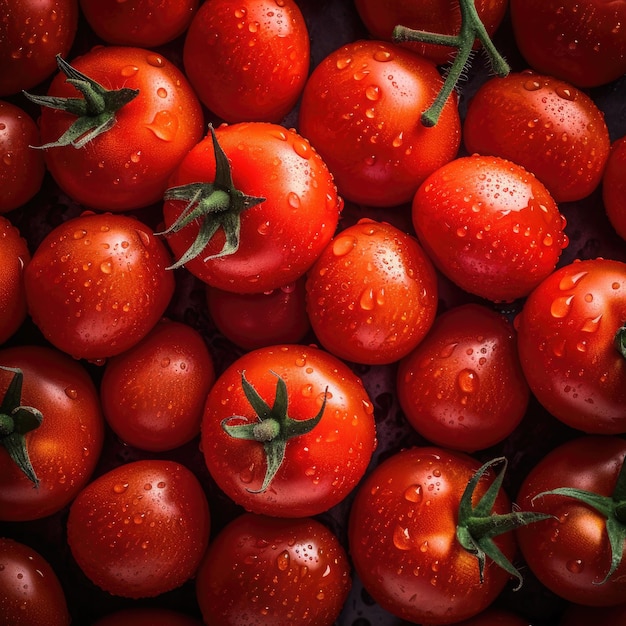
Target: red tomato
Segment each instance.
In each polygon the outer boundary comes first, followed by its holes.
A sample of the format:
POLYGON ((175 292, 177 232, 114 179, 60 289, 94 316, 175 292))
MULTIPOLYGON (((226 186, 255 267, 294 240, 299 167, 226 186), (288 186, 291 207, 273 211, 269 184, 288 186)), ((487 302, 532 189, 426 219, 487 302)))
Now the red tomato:
POLYGON ((626 170, 626 135, 615 141, 612 145, 603 176, 602 194, 605 210, 610 223, 621 238, 626 240, 626 178, 623 174, 626 170))
POLYGON ((498 157, 473 155, 456 159, 433 173, 420 187, 413 200, 412 213, 413 223, 420 242, 435 264, 447 277, 464 290, 492 301, 510 301, 525 296, 543 279, 553 271, 569 239, 564 232, 565 222, 556 203, 543 184, 532 174, 519 165, 498 157))
POLYGON ((626 319, 626 263, 599 258, 591 260, 576 261, 560 268, 548 277, 531 293, 516 321, 520 360, 531 390, 543 406, 554 416, 569 426, 588 433, 603 434, 626 433, 626 360, 624 356, 623 324, 626 319))
POLYGON ((337 193, 332 177, 326 165, 306 140, 294 131, 272 123, 253 122, 230 125, 224 125, 212 132, 187 155, 171 180, 164 208, 165 225, 168 229, 188 210, 194 220, 181 228, 168 233, 168 242, 179 262, 196 241, 198 248, 184 264, 189 271, 205 283, 224 290, 242 293, 258 293, 278 288, 295 280, 306 272, 334 234, 343 204, 337 193), (216 150, 221 166, 228 161, 230 172, 216 169, 216 150), (225 193, 224 177, 233 189, 225 193), (219 145, 214 146, 213 132, 219 145))
POLYGON ((158 451, 171 450, 188 442, 199 433, 206 396, 215 379, 213 360, 201 335, 191 327, 180 322, 165 320, 156 325, 139 343, 107 362, 100 386, 100 394, 104 415, 109 425, 125 443, 143 450, 158 451))
POLYGON ((324 525, 313 519, 279 519, 245 513, 227 524, 212 542, 198 571, 196 582, 196 595, 206 623, 215 626, 229 626, 235 624, 254 624, 258 626, 292 623, 304 626, 321 626, 334 624, 343 606, 351 586, 350 567, 346 553, 336 536, 324 525))
POLYGON ((229 366, 219 377, 208 396, 203 420, 201 445, 208 469, 220 488, 233 500, 251 512, 283 517, 300 517, 314 515, 326 511, 344 499, 365 473, 376 444, 376 436, 372 404, 359 378, 339 359, 317 348, 298 345, 284 345, 259 349, 245 354, 229 366))
POLYGON ((30 262, 30 254, 27 243, 21 236, 20 231, 6 218, 0 215, 0 266, 2 270, 0 274, 0 346, 16 332, 27 316, 27 309, 25 289, 23 274, 25 266, 30 262))
POLYGON ((57 54, 64 56, 68 53, 73 43, 77 30, 79 10, 77 0, 1 0, 0 5, 0 58, 3 64, 0 76, 0 97, 16 94, 36 86, 54 73, 57 67, 55 58, 57 54))
POLYGON ((28 546, 3 536, 0 540, 0 613, 4 624, 14 626, 32 626, 36 624, 44 624, 48 626, 70 626, 70 617, 63 589, 58 577, 48 561, 40 554, 28 546))
POLYGON ((565 82, 552 77, 525 71, 511 74, 503 78, 494 78, 482 84, 470 101, 463 127, 463 139, 468 152, 502 157, 521 165, 538 177, 557 202, 576 201, 588 196, 599 185, 610 150, 610 139, 603 113, 588 95, 565 82))
POLYGON ((511 19, 517 45, 528 64, 541 73, 558 77, 580 87, 592 87, 609 83, 626 73, 626 30, 622 26, 626 21, 626 2, 620 0, 609 2, 605 0, 510 0, 511 19))
POLYGON ((199 0, 172 0, 168 1, 158 0, 80 0, 80 7, 83 15, 98 37, 110 44, 146 47, 151 48, 160 46, 183 34, 188 27, 199 5, 199 0))
POLYGON ((111 594, 132 598, 152 597, 179 587, 193 576, 207 547, 210 529, 210 514, 205 494, 196 476, 184 466, 168 460, 140 460, 118 466, 92 481, 77 496, 70 508, 67 526, 67 540, 73 556, 84 574, 96 585, 111 594))
POLYGON ((618 605, 624 602, 626 587, 626 551, 623 538, 626 531, 626 520, 616 507, 613 513, 611 507, 623 506, 623 479, 619 490, 616 485, 626 454, 626 441, 618 437, 583 436, 559 445, 540 460, 525 478, 518 495, 517 502, 522 508, 549 513, 553 518, 517 530, 519 545, 526 563, 540 581, 549 589, 566 600, 592 606, 618 605), (593 493, 593 498, 604 497, 608 508, 598 510, 572 496, 543 493, 562 488, 578 489, 593 493), (609 528, 617 540, 616 555, 621 562, 610 576, 612 550, 608 533, 609 528))
POLYGON ((431 173, 455 157, 460 143, 460 121, 456 98, 449 98, 435 127, 426 127, 419 122, 421 113, 430 106, 443 85, 443 80, 432 62, 401 47, 379 41, 365 40, 347 44, 332 52, 315 67, 304 89, 299 114, 299 130, 321 155, 335 177, 339 191, 347 200, 365 205, 389 207, 410 201, 421 182, 431 173))
POLYGON ((39 130, 33 119, 19 107, 7 102, 0 101, 0 180, 2 180, 2 194, 0 198, 0 214, 20 207, 33 197, 41 188, 45 172, 45 166, 42 153, 30 147, 39 145, 39 130))
MULTIPOLYGON (((162 55, 145 49, 125 46, 98 46, 72 61, 72 68, 98 84, 90 86, 102 102, 93 111, 69 112, 43 104, 48 101, 37 97, 35 101, 43 106, 39 123, 42 143, 47 147, 44 153, 47 167, 61 189, 74 200, 88 208, 117 212, 139 208, 160 201, 166 188, 168 178, 187 152, 200 140, 203 130, 203 115, 200 103, 183 73, 162 55), (70 127, 76 128, 76 136, 60 139, 70 127), (122 105, 113 97, 116 89, 122 105)), ((55 76, 45 98, 78 98, 80 102, 86 102, 77 88, 67 80, 66 71, 73 75, 73 71, 66 69, 55 76)))
MULTIPOLYGON (((44 416, 41 425, 25 434, 24 439, 34 476, 29 478, 10 457, 5 444, 0 447, 0 519, 7 521, 23 521, 43 518, 59 511, 71 501, 91 477, 103 446, 104 424, 96 387, 85 369, 70 357, 51 348, 35 346, 19 346, 0 350, 0 366, 18 368, 23 372, 21 406, 33 407, 44 416), (38 480, 38 487, 33 486, 32 478, 38 480)), ((8 415, 13 406, 7 402, 6 392, 14 376, 14 372, 0 368, 0 395, 5 399, 0 412, 8 415)))
POLYGON ((47 339, 58 348, 77 358, 96 360, 119 354, 133 346, 149 332, 162 316, 174 292, 174 276, 166 268, 170 261, 168 251, 162 242, 154 236, 149 228, 132 216, 85 213, 58 225, 39 245, 25 271, 26 296, 31 317, 47 339))
POLYGON ((399 363, 397 378, 398 399, 408 421, 419 433, 435 444, 467 452, 471 452, 492 446, 509 436, 522 420, 529 401, 529 390, 519 362, 515 332, 508 320, 498 313, 478 304, 466 304, 450 309, 437 318, 425 339, 399 363))
POLYGON ((296 0, 209 0, 200 7, 186 34, 183 54, 185 72, 203 104, 220 118, 228 122, 258 121, 279 123, 295 105, 302 91, 309 72, 310 44, 306 23, 296 0))
POLYGON ((332 240, 309 273, 307 283, 307 308, 312 328, 321 344, 330 352, 343 359, 357 363, 386 364, 394 362, 407 354, 419 344, 432 325, 437 309, 437 279, 432 264, 414 237, 389 224, 364 218, 357 223, 344 229, 332 240))

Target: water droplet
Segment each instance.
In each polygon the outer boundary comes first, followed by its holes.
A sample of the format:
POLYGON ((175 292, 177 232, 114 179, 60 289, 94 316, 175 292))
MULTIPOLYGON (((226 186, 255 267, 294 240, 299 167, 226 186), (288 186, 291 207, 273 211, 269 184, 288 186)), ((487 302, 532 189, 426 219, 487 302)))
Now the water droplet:
POLYGON ((366 288, 362 293, 359 300, 359 306, 364 310, 369 311, 374 309, 375 304, 375 300, 374 296, 373 289, 369 288, 370 289, 366 288))
POLYGON ((83 238, 87 235, 87 231, 86 231, 82 229, 78 229, 72 234, 72 238, 75 240, 79 240, 83 238))
POLYGON ((346 57, 341 57, 337 59, 336 64, 337 69, 341 70, 346 68, 352 61, 352 58, 348 56, 344 56, 346 57))
POLYGON ((311 147, 309 142, 304 139, 295 138, 293 142, 293 146, 294 150, 300 157, 308 160, 311 156, 312 152, 311 147))
POLYGON ((439 357, 442 358, 446 358, 450 357, 453 353, 455 349, 458 344, 453 342, 442 348, 440 352, 439 353, 439 357))
POLYGON ((408 487, 404 492, 404 498, 408 501, 414 503, 421 503, 423 499, 423 492, 421 484, 413 484, 408 487))
POLYGON ((76 388, 72 387, 66 387, 64 391, 65 391, 66 396, 71 399, 74 400, 78 397, 78 392, 76 388))
POLYGON ((290 557, 289 553, 286 549, 278 555, 276 561, 277 566, 280 571, 285 571, 289 568, 290 564, 290 557))
POLYGON ((111 274, 113 270, 113 265, 110 259, 101 263, 100 268, 101 272, 105 274, 111 274))
POLYGON ((298 209, 301 205, 301 201, 299 195, 292 191, 291 193, 290 191, 287 197, 287 201, 290 207, 294 209, 298 209))
POLYGON ((113 491, 117 494, 121 494, 125 492, 129 486, 128 483, 118 483, 113 486, 113 491))
POLYGON ((410 550, 413 546, 412 542, 408 528, 406 528, 400 525, 397 525, 394 530, 393 535, 393 543, 396 548, 400 550, 405 551, 410 550))
POLYGON ((564 296, 553 300, 550 310, 551 315, 555 318, 563 318, 567 316, 571 308, 573 296, 564 296))
POLYGON ((356 240, 353 236, 349 235, 340 235, 332 242, 332 251, 335 256, 344 256, 350 252, 356 245, 356 240))
POLYGON ((468 369, 464 369, 459 372, 457 379, 457 383, 461 391, 465 393, 473 393, 477 390, 478 384, 478 376, 474 370, 468 369))
POLYGON ((591 318, 585 320, 581 328, 582 332, 593 333, 598 330, 602 317, 602 313, 596 317, 591 319, 591 318))
POLYGON ((150 65, 154 67, 163 67, 166 63, 165 59, 161 56, 157 54, 149 54, 146 58, 146 62, 150 65))
POLYGON ((368 100, 373 101, 377 101, 380 97, 380 88, 376 85, 368 85, 365 91, 365 95, 368 100))
POLYGON ((176 136, 178 129, 178 118, 169 111, 163 110, 156 113, 151 123, 146 126, 154 133, 156 137, 164 141, 172 141, 176 136))
POLYGON ((535 91, 541 88, 541 83, 538 81, 534 79, 529 79, 524 82, 524 89, 528 90, 529 91, 535 91))
POLYGON ((121 70, 121 75, 125 77, 130 77, 138 73, 139 69, 137 66, 133 65, 126 65, 128 66, 124 66, 121 70))
POLYGON ((568 571, 574 574, 581 574, 584 569, 584 564, 582 560, 578 559, 572 559, 566 563, 566 567, 568 571))
POLYGON ((393 54, 390 50, 384 49, 379 49, 374 52, 373 57, 376 61, 381 62, 387 62, 393 60, 393 54))

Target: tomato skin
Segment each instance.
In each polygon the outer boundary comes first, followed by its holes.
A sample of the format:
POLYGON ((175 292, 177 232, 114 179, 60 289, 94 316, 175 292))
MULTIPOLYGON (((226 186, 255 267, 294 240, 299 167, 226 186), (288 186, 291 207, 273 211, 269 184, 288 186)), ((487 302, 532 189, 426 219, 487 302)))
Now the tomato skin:
POLYGON ((171 260, 165 245, 153 235, 151 229, 133 217, 116 214, 96 214, 87 212, 61 224, 50 232, 35 251, 25 271, 25 285, 29 312, 34 322, 52 344, 76 358, 98 360, 121 353, 134 345, 149 332, 162 316, 174 293, 174 275, 166 269, 171 260))
POLYGON ((74 558, 85 575, 96 585, 111 594, 131 598, 152 597, 177 588, 193 576, 207 547, 210 529, 210 514, 205 494, 196 476, 184 466, 173 461, 161 460, 139 460, 116 467, 90 482, 77 496, 70 508, 67 526, 67 540, 74 558))
POLYGON ((98 619, 90 626, 203 626, 200 621, 188 615, 164 608, 136 607, 121 609, 98 619))
POLYGON ((215 379, 215 371, 213 361, 202 336, 193 328, 177 321, 163 320, 156 325, 140 342, 123 353, 107 361, 100 386, 100 394, 105 418, 113 430, 125 443, 143 450, 156 451, 171 450, 188 442, 200 432, 200 425, 206 396, 215 379))
POLYGON ((588 95, 570 84, 550 76, 544 76, 528 71, 511 73, 503 78, 494 78, 484 83, 470 101, 463 127, 463 140, 468 152, 502 157, 521 165, 536 175, 548 189, 555 201, 560 203, 580 200, 592 193, 600 183, 610 149, 610 139, 603 113, 588 95))
POLYGON ((321 523, 311 518, 295 519, 281 519, 245 513, 230 522, 212 542, 198 571, 196 582, 196 595, 206 623, 216 626, 250 623, 261 626, 287 622, 313 626, 331 626, 339 615, 351 586, 350 569, 347 555, 336 536, 321 523))
MULTIPOLYGON (((60 511, 71 501, 91 477, 103 446, 104 424, 97 390, 91 378, 82 365, 59 351, 44 346, 17 346, 0 350, 0 365, 20 368, 23 372, 22 405, 38 408, 44 415, 42 426, 26 434, 26 443, 30 459, 40 484, 38 488, 34 488, 32 483, 10 458, 4 447, 0 447, 0 519, 6 521, 24 521, 40 519, 60 511)), ((0 396, 3 396, 14 374, 5 370, 0 370, 0 396)))
POLYGON ((529 400, 529 390, 518 359, 516 337, 513 327, 505 317, 479 304, 465 304, 450 309, 438 317, 424 340, 400 362, 397 375, 397 389, 398 399, 406 417, 416 430, 434 444, 467 452, 473 452, 494 445, 512 433, 524 416, 529 400))
POLYGON ((548 513, 556 517, 516 531, 519 547, 527 564, 540 581, 553 592, 569 601, 592 606, 609 606, 624 603, 626 559, 622 563, 608 580, 600 585, 609 571, 611 560, 611 550, 605 527, 606 518, 589 506, 569 497, 558 495, 548 495, 532 500, 535 495, 555 488, 570 487, 590 491, 605 496, 611 496, 626 453, 626 441, 620 437, 604 436, 582 436, 561 444, 546 454, 525 477, 516 501, 525 510, 533 510, 548 513))
POLYGON ((40 554, 28 546, 9 538, 0 537, 0 611, 3 623, 15 626, 31 626, 35 624, 46 624, 46 626, 70 626, 70 617, 63 589, 58 577, 48 561, 40 554))
POLYGON ((364 474, 376 445, 376 436, 372 404, 359 378, 339 359, 318 348, 299 345, 282 345, 263 348, 245 354, 229 366, 218 378, 207 398, 201 431, 201 445, 208 470, 218 485, 230 498, 250 512, 281 517, 302 517, 316 515, 329 509, 345 498, 364 474), (268 488, 258 493, 249 491, 261 487, 266 470, 266 460, 262 443, 231 438, 221 427, 222 420, 241 415, 254 422, 256 416, 242 390, 241 375, 242 371, 266 402, 271 405, 276 393, 277 375, 285 380, 288 392, 289 416, 295 420, 311 418, 319 412, 324 398, 324 391, 328 387, 326 407, 321 420, 311 432, 289 440, 286 445, 285 460, 268 488))
POLYGON ((418 239, 434 263, 447 277, 464 290, 492 301, 511 301, 527 295, 539 282, 553 271, 568 239, 564 232, 565 220, 545 186, 532 174, 519 165, 498 157, 473 155, 458 158, 442 167, 426 179, 415 195, 412 206, 412 219, 418 239))
POLYGON ((280 122, 295 105, 301 93, 308 75, 310 59, 310 43, 306 23, 297 3, 293 0, 285 0, 279 4, 272 0, 209 0, 200 7, 186 34, 183 52, 185 72, 204 105, 221 119, 231 123, 246 121, 280 122))
MULTIPOLYGON (((73 67, 109 89, 138 89, 140 93, 116 113, 114 127, 91 140, 84 148, 78 149, 71 145, 48 148, 44 154, 47 167, 61 189, 84 207, 102 211, 122 212, 146 206, 161 200, 167 186, 168 178, 187 152, 201 139, 203 131, 203 113, 198 99, 184 74, 165 57, 149 50, 127 46, 99 46, 70 61, 73 67)), ((41 139, 44 144, 56 141, 77 118, 67 112, 43 106, 39 122, 41 139)), ((67 80, 65 74, 58 72, 50 85, 47 95, 58 97, 83 97, 67 80)))
POLYGON ((626 179, 623 174, 626 167, 626 135, 613 142, 603 175, 602 194, 606 214, 611 224, 617 233, 622 239, 626 240, 626 179))
MULTIPOLYGON (((415 623, 446 624, 471 617, 489 606, 506 585, 509 574, 487 559, 482 585, 480 581, 477 558, 463 548, 456 538, 457 512, 461 496, 469 480, 480 466, 479 462, 463 453, 436 447, 412 447, 396 453, 379 464, 360 485, 351 509, 348 528, 350 552, 355 569, 365 587, 380 606, 399 617, 415 623)), ((501 551, 510 558, 514 556, 516 548, 514 534, 508 533, 497 537, 497 544, 501 551)), ((499 514, 510 510, 510 503, 504 491, 499 491, 493 510, 499 514)), ((480 496, 489 485, 479 482, 480 488, 476 495, 480 496)))
POLYGON ((358 223, 344 229, 330 242, 309 273, 306 285, 307 295, 307 309, 313 331, 324 348, 342 359, 358 363, 373 364, 386 364, 394 362, 407 354, 420 343, 432 325, 437 309, 437 279, 433 266, 416 239, 392 225, 363 218, 358 223))
POLYGON ((456 98, 452 96, 444 107, 436 127, 428 128, 420 124, 420 116, 430 105, 441 88, 443 81, 435 65, 430 61, 391 43, 369 40, 363 40, 348 44, 332 52, 315 67, 305 86, 299 110, 299 130, 322 156, 335 178, 340 194, 347 200, 368 206, 390 207, 410 201, 420 183, 432 172, 455 157, 459 147, 461 126, 456 98))
POLYGON ((626 432, 626 361, 614 347, 614 337, 626 318, 626 264, 617 260, 599 259, 577 260, 558 269, 541 283, 529 296, 515 322, 518 333, 518 349, 523 370, 532 392, 543 406, 555 417, 571 427, 592 434, 617 434, 626 432))

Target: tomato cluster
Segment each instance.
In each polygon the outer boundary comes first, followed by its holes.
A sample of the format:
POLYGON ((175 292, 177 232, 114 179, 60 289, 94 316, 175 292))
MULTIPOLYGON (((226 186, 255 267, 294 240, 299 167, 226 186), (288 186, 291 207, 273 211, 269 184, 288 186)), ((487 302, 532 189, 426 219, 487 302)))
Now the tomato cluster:
POLYGON ((0 623, 36 626, 307 624, 314 626, 487 625, 575 626, 582 623, 617 624, 626 619, 626 122, 626 1, 338 0, 143 0, 0 0, 0 623))

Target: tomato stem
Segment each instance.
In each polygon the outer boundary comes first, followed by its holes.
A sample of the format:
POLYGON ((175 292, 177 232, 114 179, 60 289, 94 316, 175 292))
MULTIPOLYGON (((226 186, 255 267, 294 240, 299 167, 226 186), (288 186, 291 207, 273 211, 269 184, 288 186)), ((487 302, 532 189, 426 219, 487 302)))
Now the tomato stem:
POLYGON ((614 344, 619 353, 626 359, 626 323, 620 327, 617 332, 614 339, 614 344))
POLYGON ((500 54, 491 40, 478 14, 473 0, 458 0, 461 13, 461 26, 458 35, 448 35, 413 29, 400 25, 395 27, 392 36, 394 43, 417 41, 424 43, 443 45, 457 48, 457 52, 452 63, 449 68, 442 88, 433 102, 427 110, 422 113, 421 121, 424 126, 431 127, 437 123, 442 110, 451 94, 455 88, 469 63, 472 53, 474 44, 477 38, 486 52, 492 69, 497 76, 504 77, 510 72, 510 68, 504 57, 500 54))

